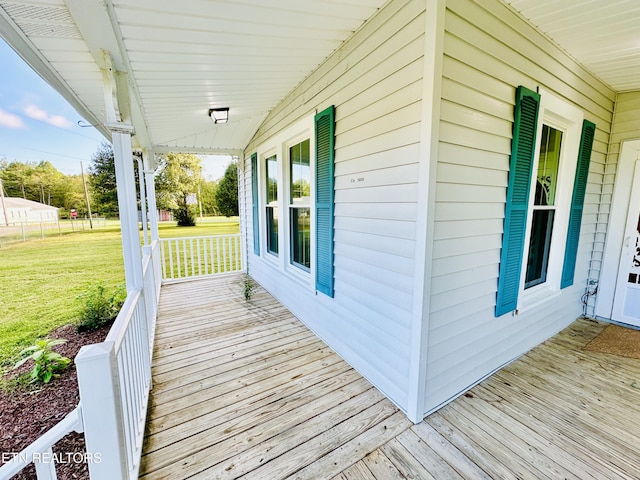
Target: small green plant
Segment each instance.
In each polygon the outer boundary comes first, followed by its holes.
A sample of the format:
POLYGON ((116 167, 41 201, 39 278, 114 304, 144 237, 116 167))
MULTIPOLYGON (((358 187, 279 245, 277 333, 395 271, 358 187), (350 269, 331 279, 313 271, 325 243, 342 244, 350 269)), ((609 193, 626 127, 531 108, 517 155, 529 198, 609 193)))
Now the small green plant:
POLYGON ((117 316, 126 298, 126 291, 124 285, 120 285, 112 291, 108 291, 100 281, 90 287, 87 291, 77 297, 80 301, 84 302, 80 315, 80 319, 77 327, 78 331, 91 331, 96 330, 112 322, 117 316))
POLYGON ((250 300, 251 297, 253 293, 255 286, 253 279, 249 276, 250 275, 245 273, 243 277, 243 294, 246 301, 250 300))
POLYGON ((34 360, 34 366, 31 371, 30 375, 31 383, 37 382, 48 383, 53 378, 59 376, 58 372, 64 370, 69 364, 71 360, 52 350, 53 346, 64 344, 67 341, 63 339, 50 339, 46 338, 41 340, 37 340, 35 344, 21 351, 18 356, 25 357, 17 363, 13 368, 18 368, 30 359, 34 360))

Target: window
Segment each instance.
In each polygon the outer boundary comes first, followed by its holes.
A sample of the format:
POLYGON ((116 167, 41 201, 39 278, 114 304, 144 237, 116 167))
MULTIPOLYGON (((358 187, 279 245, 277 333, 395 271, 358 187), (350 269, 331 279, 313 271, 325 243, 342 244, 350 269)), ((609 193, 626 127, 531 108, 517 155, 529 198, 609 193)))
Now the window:
POLYGON ((258 180, 259 174, 257 166, 257 153, 253 153, 250 158, 251 164, 252 207, 252 219, 254 255, 260 255, 260 246, 259 223, 258 180))
POLYGON ((278 238, 278 193, 277 170, 277 157, 274 155, 267 158, 265 167, 266 175, 266 227, 267 251, 272 254, 277 255, 279 251, 278 238))
POLYGON ((558 185, 558 178, 562 132, 547 125, 543 125, 542 136, 538 161, 537 175, 535 179, 535 191, 532 212, 532 220, 527 267, 525 278, 525 289, 546 282, 547 272, 555 212, 555 196, 558 185))
POLYGON ((555 292, 573 283, 583 206, 595 125, 583 119, 582 112, 560 99, 542 90, 538 93, 518 86, 515 106, 512 148, 496 304, 496 316, 546 300, 555 292))
POLYGON ((310 269, 311 227, 310 193, 311 185, 310 143, 307 139, 289 148, 290 178, 290 200, 289 207, 290 217, 291 263, 307 271, 310 269))
POLYGON ((334 297, 334 164, 335 108, 331 106, 313 116, 304 119, 273 137, 265 147, 259 149, 257 156, 265 166, 260 178, 265 186, 265 192, 260 194, 261 201, 259 209, 262 213, 259 222, 267 232, 262 244, 264 250, 271 254, 270 265, 298 281, 330 297, 334 297))

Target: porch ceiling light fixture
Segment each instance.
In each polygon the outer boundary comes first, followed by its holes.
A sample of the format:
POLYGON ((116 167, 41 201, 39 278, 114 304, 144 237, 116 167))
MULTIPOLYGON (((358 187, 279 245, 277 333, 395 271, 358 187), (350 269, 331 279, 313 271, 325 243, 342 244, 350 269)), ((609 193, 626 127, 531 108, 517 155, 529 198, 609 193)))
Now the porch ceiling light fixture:
POLYGON ((214 124, 224 124, 228 122, 229 114, 229 107, 225 108, 210 108, 208 112, 209 117, 210 117, 214 124))

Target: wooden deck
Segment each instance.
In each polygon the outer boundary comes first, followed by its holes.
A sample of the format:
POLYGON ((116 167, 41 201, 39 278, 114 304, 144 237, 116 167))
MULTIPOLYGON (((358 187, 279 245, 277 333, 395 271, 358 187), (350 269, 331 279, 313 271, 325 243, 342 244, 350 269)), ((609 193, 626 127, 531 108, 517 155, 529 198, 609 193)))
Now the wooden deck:
POLYGON ((590 479, 639 479, 640 472, 640 361, 581 350, 605 325, 581 320, 415 426, 398 409, 265 292, 259 288, 248 303, 242 296, 241 275, 164 286, 162 291, 153 366, 153 387, 141 471, 143 479, 222 479, 239 478, 270 480, 282 478, 330 479, 533 479, 537 478, 590 479))

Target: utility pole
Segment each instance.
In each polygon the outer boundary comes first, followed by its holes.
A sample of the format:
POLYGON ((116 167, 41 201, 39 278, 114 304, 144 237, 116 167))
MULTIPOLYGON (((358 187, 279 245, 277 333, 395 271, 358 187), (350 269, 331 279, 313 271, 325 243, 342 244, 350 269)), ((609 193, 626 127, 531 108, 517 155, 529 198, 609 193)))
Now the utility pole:
POLYGON ((5 225, 8 227, 9 225, 7 211, 5 201, 4 189, 3 187, 2 180, 0 177, 0 196, 2 205, 3 213, 5 221, 5 225))
POLYGON ((85 196, 86 204, 89 217, 90 229, 93 229, 92 218, 92 213, 90 207, 89 197, 87 187, 86 181, 84 173, 83 165, 82 160, 80 163, 83 183, 85 196))

